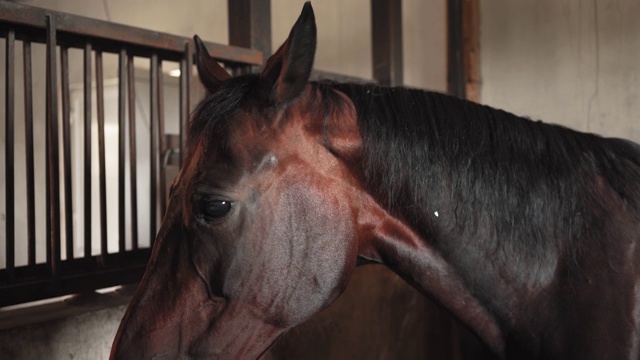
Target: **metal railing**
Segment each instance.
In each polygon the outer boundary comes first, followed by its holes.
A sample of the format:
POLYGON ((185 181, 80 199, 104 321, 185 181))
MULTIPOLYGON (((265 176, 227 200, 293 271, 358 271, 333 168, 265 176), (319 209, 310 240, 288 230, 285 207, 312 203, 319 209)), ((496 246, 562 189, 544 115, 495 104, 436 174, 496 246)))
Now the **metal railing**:
MULTIPOLYGON (((164 212, 166 179, 159 157, 169 149, 164 128, 163 62, 179 62, 179 150, 174 153, 183 154, 185 128, 192 103, 192 75, 194 46, 191 39, 7 2, 0 2, 0 36, 5 42, 5 80, 5 111, 2 118, 5 131, 4 163, 6 228, 4 249, 5 265, 0 271, 0 307, 139 281, 150 255, 150 247, 141 246, 138 236, 138 217, 142 211, 150 214, 149 245, 158 229, 158 216, 164 212), (117 58, 117 156, 118 252, 109 252, 107 248, 107 194, 106 190, 104 76, 103 54, 115 54, 117 58), (46 219, 38 218, 35 197, 36 188, 34 152, 34 99, 32 67, 32 44, 46 44, 46 143, 45 147, 46 201, 46 219), (137 192, 141 187, 137 178, 136 99, 134 64, 141 58, 149 64, 150 179, 148 185, 149 203, 139 204, 137 192), (72 217, 73 199, 72 150, 69 53, 70 48, 82 51, 83 91, 83 135, 74 139, 83 149, 81 177, 83 210, 74 221, 72 217), (20 194, 26 201, 26 265, 16 265, 16 181, 24 181, 15 175, 17 151, 24 151, 26 194, 20 194), (96 158, 91 154, 94 140, 92 126, 97 126, 99 212, 92 211, 92 164, 96 158), (75 253, 73 228, 81 221, 84 231, 79 234, 84 244, 83 254, 75 253), (24 117, 16 117, 16 84, 22 80, 24 117), (99 217, 99 254, 92 253, 92 224, 95 217, 99 217), (16 123, 24 120, 24 149, 15 148, 16 123), (22 79, 16 79, 16 43, 22 43, 22 79), (46 241, 46 261, 37 262, 36 241, 46 241), (47 223, 44 239, 37 238, 36 221, 47 223), (127 214, 131 217, 129 232, 124 224, 127 214), (91 111, 94 106, 97 113, 97 124, 91 111), (129 202, 125 193, 127 185, 129 189, 129 202)), ((262 64, 262 54, 258 51, 207 42, 210 54, 235 72, 246 72, 252 66, 262 64)))

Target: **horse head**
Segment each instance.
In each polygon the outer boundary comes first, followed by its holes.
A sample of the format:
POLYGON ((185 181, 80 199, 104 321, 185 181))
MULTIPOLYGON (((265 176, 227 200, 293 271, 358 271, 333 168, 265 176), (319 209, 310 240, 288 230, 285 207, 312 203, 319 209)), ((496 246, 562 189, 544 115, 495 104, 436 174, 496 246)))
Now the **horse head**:
POLYGON ((111 359, 186 358, 258 358, 284 332, 332 303, 345 288, 358 258, 356 211, 351 200, 360 182, 348 165, 349 158, 357 154, 360 142, 353 105, 341 94, 332 90, 323 91, 308 84, 316 47, 316 26, 312 6, 307 3, 284 44, 266 63, 263 72, 232 78, 210 55, 196 35, 196 61, 199 75, 208 92, 194 113, 189 130, 189 152, 182 168, 172 185, 168 209, 161 225, 145 275, 122 321, 112 348, 111 359), (327 96, 339 101, 341 106, 327 106, 327 96))

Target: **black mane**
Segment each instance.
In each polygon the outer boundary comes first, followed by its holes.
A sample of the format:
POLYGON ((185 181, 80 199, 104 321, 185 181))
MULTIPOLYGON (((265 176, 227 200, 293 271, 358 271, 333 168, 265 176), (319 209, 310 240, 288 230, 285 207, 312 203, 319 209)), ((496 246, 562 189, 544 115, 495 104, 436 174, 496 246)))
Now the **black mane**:
POLYGON ((511 253, 525 248, 543 255, 549 246, 558 250, 566 246, 578 248, 580 238, 594 223, 598 206, 604 208, 596 187, 596 178, 601 177, 612 187, 626 205, 637 211, 640 200, 640 148, 625 140, 603 138, 596 135, 577 132, 561 126, 542 123, 439 93, 405 88, 389 88, 372 85, 348 84, 332 84, 333 88, 346 94, 355 104, 361 134, 364 142, 363 171, 368 189, 393 212, 409 221, 428 239, 445 242, 432 224, 436 211, 438 224, 446 223, 452 232, 459 235, 475 233, 489 239, 493 237, 499 250, 511 253))

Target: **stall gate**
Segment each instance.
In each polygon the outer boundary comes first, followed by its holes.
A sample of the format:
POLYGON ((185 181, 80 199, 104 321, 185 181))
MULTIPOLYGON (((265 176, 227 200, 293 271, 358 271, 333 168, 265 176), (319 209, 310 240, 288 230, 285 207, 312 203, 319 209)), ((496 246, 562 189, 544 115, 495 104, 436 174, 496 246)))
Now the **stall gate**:
MULTIPOLYGON (((141 278, 160 219, 166 205, 165 191, 167 178, 162 166, 183 157, 184 131, 193 97, 192 75, 194 46, 191 39, 2 1, 0 5, 0 35, 4 40, 4 160, 3 164, 4 196, 3 262, 0 267, 0 307, 135 282, 141 278), (108 129, 116 131, 115 142, 105 143, 105 98, 104 59, 107 55, 117 59, 117 104, 117 125, 108 129), (145 151, 148 165, 144 184, 138 177, 141 148, 138 143, 136 114, 141 106, 136 81, 139 76, 148 78, 148 101, 150 134, 145 151), (108 195, 117 198, 117 246, 109 246, 107 239, 107 187, 105 156, 107 148, 117 155, 117 191, 108 195), (179 63, 178 119, 166 119, 163 88, 163 64, 179 63), (82 52, 82 87, 80 124, 71 124, 70 51, 82 52), (45 45, 46 89, 44 102, 34 88, 32 48, 45 45), (26 259, 20 263, 15 261, 17 240, 26 242, 26 259), (178 122, 179 136, 166 136, 164 126, 170 122, 178 122), (34 104, 46 104, 45 119, 34 119, 34 104), (147 231, 138 230, 138 218, 142 213, 153 214, 146 223, 147 231), (82 150, 72 163, 72 145, 82 150), (41 199, 37 198, 37 188, 42 184, 46 190, 41 199), (40 124, 46 135, 34 140, 40 124), (81 207, 73 197, 80 186, 81 207), (84 164, 76 175, 74 163, 84 164), (16 233, 24 233, 27 239, 16 239, 16 233), (18 175, 16 167, 24 167, 26 171, 18 175), (17 220, 27 228, 16 229, 17 220), (139 233, 147 233, 147 239, 139 239, 139 233), (81 130, 72 133, 72 125, 81 130), (16 164, 18 158, 26 163, 16 164), (45 161, 37 161, 43 154, 45 161)), ((262 52, 238 47, 207 43, 212 55, 233 72, 242 72, 262 63, 262 52)))

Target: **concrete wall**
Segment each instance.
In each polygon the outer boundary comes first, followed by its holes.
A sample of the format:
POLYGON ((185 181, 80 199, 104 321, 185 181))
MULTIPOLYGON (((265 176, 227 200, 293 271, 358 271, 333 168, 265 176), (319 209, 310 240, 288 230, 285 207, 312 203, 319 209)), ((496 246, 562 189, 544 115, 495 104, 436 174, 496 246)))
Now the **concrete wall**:
POLYGON ((549 122, 562 124, 578 130, 625 138, 640 142, 640 24, 640 2, 611 0, 585 1, 562 1, 548 0, 528 1, 490 0, 480 1, 481 97, 483 103, 549 122))
POLYGON ((120 307, 112 308, 53 321, 38 325, 19 328, 0 332, 0 359, 23 360, 40 360, 44 359, 59 360, 92 360, 107 359, 117 328, 125 310, 125 305, 120 307))

